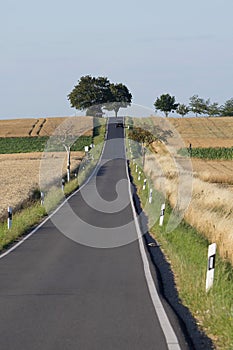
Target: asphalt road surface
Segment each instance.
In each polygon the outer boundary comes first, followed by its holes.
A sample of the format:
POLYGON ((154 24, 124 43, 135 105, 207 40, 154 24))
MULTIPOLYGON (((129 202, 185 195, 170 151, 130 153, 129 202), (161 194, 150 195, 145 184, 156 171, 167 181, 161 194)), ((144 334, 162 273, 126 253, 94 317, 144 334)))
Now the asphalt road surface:
POLYGON ((124 147, 124 129, 115 127, 115 119, 111 119, 108 129, 107 139, 101 161, 93 178, 49 219, 28 239, 9 254, 0 259, 0 350, 7 350, 77 350, 101 350, 105 349, 140 350, 188 349, 185 338, 176 317, 166 305, 170 328, 161 311, 156 309, 152 296, 154 285, 148 286, 148 275, 146 278, 138 238, 138 234, 130 199, 124 147), (165 322, 161 327, 161 318, 165 322))

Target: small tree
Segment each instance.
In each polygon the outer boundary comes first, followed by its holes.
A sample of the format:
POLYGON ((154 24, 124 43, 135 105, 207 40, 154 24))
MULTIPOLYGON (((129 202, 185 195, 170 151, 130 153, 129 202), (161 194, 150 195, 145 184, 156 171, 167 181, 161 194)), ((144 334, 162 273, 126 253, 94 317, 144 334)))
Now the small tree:
POLYGON ((190 110, 189 107, 183 104, 179 104, 178 108, 177 108, 176 112, 182 116, 183 117, 187 114, 188 114, 190 110))
POLYGON ((190 111, 194 112, 196 116, 203 114, 208 113, 209 103, 210 105, 210 101, 209 99, 205 101, 202 97, 201 99, 198 95, 192 95, 194 96, 190 97, 190 101, 189 105, 190 107, 190 111))
POLYGON ((221 108, 221 114, 224 116, 233 116, 233 98, 232 98, 228 100, 227 100, 223 106, 221 108))
POLYGON ((164 112, 166 117, 168 117, 169 112, 173 112, 178 109, 179 104, 175 103, 175 97, 168 94, 164 94, 157 98, 156 100, 154 104, 154 105, 156 109, 161 111, 164 112))
POLYGON ((144 127, 134 127, 134 128, 129 130, 128 137, 134 141, 140 143, 141 145, 142 159, 143 165, 144 167, 145 159, 145 147, 150 145, 150 144, 156 140, 157 140, 157 136, 152 132, 146 129, 147 127, 145 124, 144 127))
POLYGON ((211 104, 208 107, 208 115, 211 117, 217 116, 221 114, 221 111, 219 106, 217 102, 215 102, 211 104))

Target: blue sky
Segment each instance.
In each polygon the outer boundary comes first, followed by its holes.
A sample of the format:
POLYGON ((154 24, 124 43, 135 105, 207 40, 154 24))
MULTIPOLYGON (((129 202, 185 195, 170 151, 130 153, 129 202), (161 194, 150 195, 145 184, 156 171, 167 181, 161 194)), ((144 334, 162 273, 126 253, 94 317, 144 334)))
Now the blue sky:
POLYGON ((74 110, 70 108, 67 96, 82 75, 107 76, 112 83, 122 82, 128 87, 133 96, 133 103, 153 109, 154 100, 163 93, 169 93, 176 96, 177 102, 188 103, 190 97, 194 94, 221 104, 233 97, 232 83, 233 79, 233 33, 232 22, 233 0, 178 0, 156 1, 147 0, 140 2, 119 0, 115 2, 100 0, 94 2, 73 0, 43 0, 37 1, 19 0, 8 0, 1 4, 0 21, 0 42, 1 46, 0 67, 0 119, 13 118, 74 115, 74 110))

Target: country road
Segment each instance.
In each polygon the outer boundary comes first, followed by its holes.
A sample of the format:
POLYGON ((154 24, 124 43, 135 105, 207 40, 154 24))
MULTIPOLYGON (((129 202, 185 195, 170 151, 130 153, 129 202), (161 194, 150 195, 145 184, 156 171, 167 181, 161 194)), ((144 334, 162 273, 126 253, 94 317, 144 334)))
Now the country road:
POLYGON ((162 307, 165 303, 161 295, 162 304, 154 291, 158 283, 155 272, 151 268, 152 263, 147 261, 149 253, 142 251, 143 240, 138 241, 138 228, 130 198, 129 183, 126 166, 124 139, 124 129, 115 127, 116 120, 111 118, 108 127, 107 138, 102 157, 96 172, 87 184, 71 198, 25 242, 9 254, 0 259, 0 350, 109 350, 114 349, 131 350, 180 350, 190 349, 177 318, 169 307, 165 305, 166 314, 162 307), (154 276, 150 280, 150 273, 154 276))

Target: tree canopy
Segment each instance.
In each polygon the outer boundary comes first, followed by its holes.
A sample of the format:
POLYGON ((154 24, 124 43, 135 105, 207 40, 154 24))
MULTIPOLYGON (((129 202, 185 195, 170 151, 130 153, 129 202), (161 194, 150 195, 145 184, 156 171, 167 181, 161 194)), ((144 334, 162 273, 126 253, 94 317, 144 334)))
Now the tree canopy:
POLYGON ((188 114, 190 110, 189 107, 183 104, 179 104, 178 108, 177 108, 176 112, 182 116, 183 117, 187 114, 188 114))
POLYGON ((132 100, 132 96, 128 89, 125 85, 121 84, 116 84, 110 83, 107 77, 92 77, 89 75, 80 78, 78 83, 70 93, 68 96, 68 100, 70 101, 71 107, 81 110, 87 110, 86 113, 87 115, 98 116, 103 116, 103 108, 112 111, 114 109, 116 116, 120 108, 125 108, 130 105, 132 100))
POLYGON ((178 108, 179 104, 175 103, 175 97, 168 94, 164 94, 157 98, 154 104, 155 108, 164 112, 166 117, 168 117, 169 112, 173 112, 174 111, 178 108))
POLYGON ((221 114, 224 116, 233 116, 233 98, 232 98, 228 100, 227 100, 223 106, 221 108, 221 114))
POLYGON ((104 107, 104 109, 109 110, 114 110, 115 112, 115 114, 116 118, 120 108, 126 108, 129 106, 130 106, 132 100, 132 96, 127 87, 124 85, 120 83, 121 84, 111 84, 110 87, 111 92, 112 96, 112 101, 114 102, 107 103, 104 107))
POLYGON ((208 107, 210 103, 210 101, 209 99, 205 101, 202 97, 201 99, 198 95, 194 95, 189 99, 190 101, 189 105, 190 107, 190 111, 194 112, 197 117, 198 113, 199 115, 204 114, 207 112, 208 114, 208 107))

